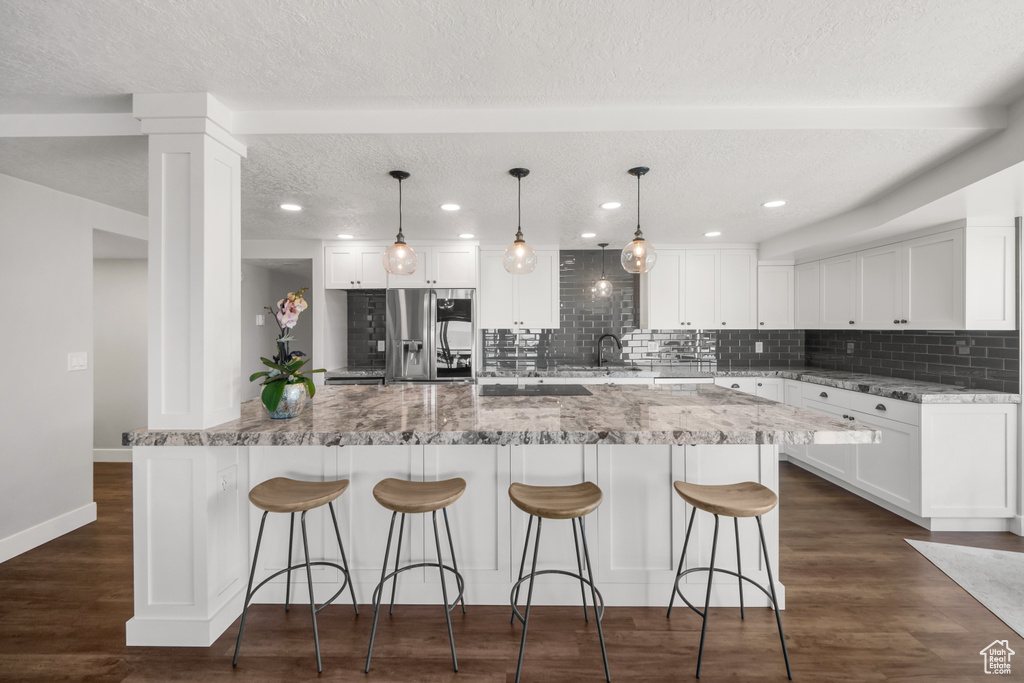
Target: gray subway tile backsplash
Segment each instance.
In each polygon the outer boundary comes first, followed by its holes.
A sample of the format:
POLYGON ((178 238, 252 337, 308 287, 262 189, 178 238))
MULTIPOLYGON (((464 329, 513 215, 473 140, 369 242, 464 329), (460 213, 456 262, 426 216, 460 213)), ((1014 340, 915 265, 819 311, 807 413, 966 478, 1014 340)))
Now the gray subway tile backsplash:
POLYGON ((348 356, 347 361, 348 367, 385 368, 385 352, 377 350, 378 342, 386 340, 385 324, 386 314, 385 290, 366 289, 368 290, 349 290, 347 294, 348 316, 348 356))

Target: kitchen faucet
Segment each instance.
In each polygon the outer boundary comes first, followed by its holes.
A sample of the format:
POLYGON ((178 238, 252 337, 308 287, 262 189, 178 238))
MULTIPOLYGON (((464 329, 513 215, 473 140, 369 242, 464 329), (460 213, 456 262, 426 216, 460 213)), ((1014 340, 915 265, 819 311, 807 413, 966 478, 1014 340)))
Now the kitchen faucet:
POLYGON ((598 345, 598 367, 602 367, 604 362, 603 353, 603 343, 604 339, 609 338, 613 340, 620 351, 622 350, 622 346, 621 342, 617 336, 610 333, 606 333, 599 338, 598 345))

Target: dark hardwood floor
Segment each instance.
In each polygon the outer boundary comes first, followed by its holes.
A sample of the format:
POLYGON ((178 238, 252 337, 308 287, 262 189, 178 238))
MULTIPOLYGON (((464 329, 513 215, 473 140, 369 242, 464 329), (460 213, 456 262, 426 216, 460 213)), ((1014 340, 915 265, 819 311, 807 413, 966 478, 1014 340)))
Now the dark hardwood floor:
MULTIPOLYGON (((1024 641, 905 542, 904 537, 1024 552, 1024 539, 1007 533, 930 533, 789 464, 783 464, 781 480, 781 577, 787 588, 787 609, 782 613, 794 672, 797 681, 986 681, 979 651, 995 639, 1007 639, 1021 660, 1011 662, 1016 676, 1024 675, 1024 641)), ((124 645, 124 624, 132 616, 132 560, 130 464, 96 464, 95 495, 99 510, 98 521, 0 565, 0 680, 276 680, 317 678, 307 611, 261 605, 252 608, 238 670, 230 668, 237 623, 210 648, 129 648, 124 645)), ((468 615, 452 613, 461 672, 452 673, 443 617, 435 606, 397 606, 395 618, 382 618, 370 676, 361 673, 371 620, 369 608, 358 618, 343 604, 320 613, 324 679, 379 681, 513 681, 520 630, 509 625, 506 607, 471 606, 468 615)), ((692 681, 701 622, 690 610, 679 609, 666 621, 663 608, 609 608, 604 622, 613 681, 692 681)), ((742 622, 736 609, 713 609, 701 681, 784 681, 785 671, 773 617, 768 609, 750 609, 742 622)), ((579 608, 538 608, 533 612, 524 670, 524 681, 601 681, 603 672, 594 624, 583 624, 579 608)))

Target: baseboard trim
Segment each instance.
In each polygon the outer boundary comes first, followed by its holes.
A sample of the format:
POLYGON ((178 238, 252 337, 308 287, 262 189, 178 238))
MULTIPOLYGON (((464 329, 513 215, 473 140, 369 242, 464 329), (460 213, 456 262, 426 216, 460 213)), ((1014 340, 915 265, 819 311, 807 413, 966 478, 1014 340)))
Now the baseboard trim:
POLYGON ((111 462, 128 463, 132 462, 132 448, 95 448, 93 451, 93 462, 111 462))
POLYGON ((1010 526, 1009 531, 1019 536, 1024 536, 1024 518, 1020 515, 1015 515, 1010 521, 1010 526))
POLYGON ((97 508, 94 501, 88 504, 0 540, 0 563, 4 562, 63 535, 80 527, 95 521, 97 517, 97 508))

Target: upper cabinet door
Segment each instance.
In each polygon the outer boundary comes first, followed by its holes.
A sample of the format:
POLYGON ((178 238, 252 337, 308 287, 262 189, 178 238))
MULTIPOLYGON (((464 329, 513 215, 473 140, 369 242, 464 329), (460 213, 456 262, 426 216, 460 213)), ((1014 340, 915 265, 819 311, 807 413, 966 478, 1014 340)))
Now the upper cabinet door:
POLYGON ((325 289, 352 289, 356 288, 358 264, 356 250, 348 247, 325 247, 325 289))
POLYGON ((515 315, 515 299, 513 277, 503 268, 503 250, 480 250, 480 275, 478 297, 478 313, 479 327, 489 329, 505 329, 515 327, 518 320, 515 315))
POLYGON ((758 266, 757 289, 758 329, 794 329, 794 267, 785 265, 758 266))
POLYGON ((431 248, 430 259, 431 268, 428 272, 429 286, 441 288, 477 288, 477 258, 476 247, 468 245, 453 245, 451 246, 436 246, 431 248))
POLYGON ((718 282, 720 329, 750 329, 756 327, 757 300, 756 281, 757 273, 756 250, 722 250, 720 254, 718 282))
POLYGON ((905 316, 908 322, 907 327, 915 329, 964 329, 964 243, 962 230, 955 230, 903 242, 903 276, 905 316))
POLYGON ((965 299, 966 319, 965 328, 973 330, 1016 330, 1016 281, 1015 258, 1016 254, 1015 231, 1013 227, 967 227, 965 241, 965 266, 966 294, 965 299))
POLYGON ((856 253, 857 279, 856 327, 864 329, 891 329, 904 328, 907 324, 903 306, 902 251, 902 244, 894 244, 856 253))
POLYGON ((820 261, 821 293, 821 329, 852 329, 856 323, 856 254, 849 254, 820 261))
POLYGON ((717 250, 686 250, 683 276, 682 309, 687 328, 717 329, 722 327, 719 303, 720 291, 719 287, 720 257, 721 252, 717 250))
POLYGON ((685 252, 678 250, 661 250, 654 268, 648 273, 640 276, 645 302, 641 309, 641 326, 650 329, 682 329, 688 327, 682 305, 682 284, 685 267, 685 252))
MULTIPOLYGON (((532 328, 559 328, 560 324, 559 254, 557 250, 537 250, 538 262, 534 272, 523 275, 509 276, 515 283, 517 294, 518 326, 532 328)), ((499 268, 504 272, 504 268, 499 263, 499 268)))
POLYGON ((383 261, 384 247, 365 247, 358 250, 358 256, 361 272, 357 282, 361 282, 360 288, 382 289, 387 287, 387 272, 384 268, 383 261))
POLYGON ((794 325, 796 329, 817 329, 821 327, 820 284, 820 261, 815 261, 799 265, 794 268, 794 325))

